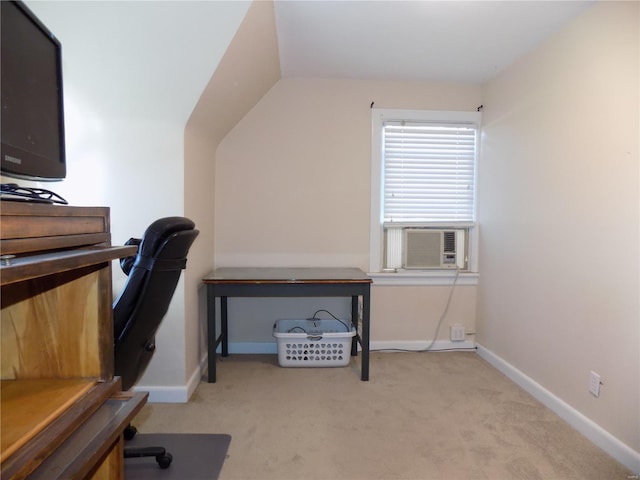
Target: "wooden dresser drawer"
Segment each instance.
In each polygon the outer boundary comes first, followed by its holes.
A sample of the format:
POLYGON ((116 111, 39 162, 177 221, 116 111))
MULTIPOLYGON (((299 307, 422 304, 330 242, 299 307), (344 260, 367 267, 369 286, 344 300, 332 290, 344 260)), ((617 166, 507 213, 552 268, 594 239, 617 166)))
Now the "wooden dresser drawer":
POLYGON ((90 245, 110 245, 109 207, 74 207, 47 205, 23 202, 3 202, 1 211, 2 221, 2 228, 0 232, 0 250, 3 255, 43 251, 90 245))
POLYGON ((112 273, 112 261, 135 254, 136 246, 111 246, 109 207, 74 207, 2 201, 0 213, 0 253, 5 256, 0 266, 0 477, 8 479, 61 479, 122 480, 124 474, 123 459, 123 430, 146 401, 146 394, 124 394, 119 377, 114 377, 114 359, 112 273))

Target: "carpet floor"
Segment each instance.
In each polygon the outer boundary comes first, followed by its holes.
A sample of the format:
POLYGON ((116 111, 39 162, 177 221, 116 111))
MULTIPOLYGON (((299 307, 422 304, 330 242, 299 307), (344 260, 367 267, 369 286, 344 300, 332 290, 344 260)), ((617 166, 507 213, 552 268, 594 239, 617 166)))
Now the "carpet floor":
POLYGON ((378 353, 371 356, 369 383, 359 381, 359 359, 344 368, 280 368, 275 355, 233 355, 218 361, 218 381, 214 384, 201 382, 188 404, 147 404, 134 422, 142 432, 227 433, 233 437, 219 480, 547 480, 628 480, 633 474, 473 352, 409 353, 378 353))

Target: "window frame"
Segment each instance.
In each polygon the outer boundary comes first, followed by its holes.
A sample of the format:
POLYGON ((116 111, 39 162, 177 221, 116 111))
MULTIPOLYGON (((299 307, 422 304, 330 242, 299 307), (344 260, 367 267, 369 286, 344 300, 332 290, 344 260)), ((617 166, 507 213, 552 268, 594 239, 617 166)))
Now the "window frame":
MULTIPOLYGON (((370 233, 370 272, 378 281, 395 283, 393 278, 402 278, 404 283, 411 284, 433 283, 440 284, 444 279, 448 279, 455 273, 450 270, 436 270, 406 271, 402 270, 392 273, 383 271, 384 245, 384 227, 382 203, 384 188, 383 165, 384 156, 383 147, 383 126, 385 122, 391 121, 459 123, 474 124, 480 133, 481 112, 416 110, 372 108, 371 154, 371 200, 370 233)), ((466 277, 465 283, 477 281, 477 261, 478 227, 476 219, 478 163, 480 140, 478 135, 476 147, 473 222, 423 222, 424 226, 440 228, 468 228, 468 260, 467 269, 459 277, 466 277)))

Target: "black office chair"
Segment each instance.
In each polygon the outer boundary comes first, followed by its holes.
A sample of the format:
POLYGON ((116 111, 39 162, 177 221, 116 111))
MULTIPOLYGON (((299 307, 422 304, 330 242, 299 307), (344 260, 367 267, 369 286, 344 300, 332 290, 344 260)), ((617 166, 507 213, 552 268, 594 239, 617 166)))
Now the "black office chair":
MULTIPOLYGON (((120 295, 113 305, 115 354, 115 375, 122 377, 122 390, 129 390, 141 377, 148 365, 155 350, 155 334, 167 311, 182 271, 186 267, 187 255, 190 247, 199 233, 192 221, 183 217, 167 217, 155 221, 147 228, 141 240, 133 238, 126 242, 127 245, 138 245, 138 253, 134 256, 125 258, 120 261, 121 268, 128 276, 127 281, 120 295)), ((125 458, 140 457, 155 457, 161 468, 168 468, 173 457, 162 447, 125 447, 125 458)), ((125 439, 131 439, 136 433, 135 427, 129 426, 125 432, 125 439)))

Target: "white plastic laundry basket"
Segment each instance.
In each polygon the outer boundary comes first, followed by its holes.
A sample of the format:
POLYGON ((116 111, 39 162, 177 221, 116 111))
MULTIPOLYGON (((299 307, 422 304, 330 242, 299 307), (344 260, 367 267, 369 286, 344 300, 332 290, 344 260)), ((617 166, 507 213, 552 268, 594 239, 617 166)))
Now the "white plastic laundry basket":
POLYGON ((279 320, 274 324, 273 335, 277 340, 278 360, 281 367, 336 367, 347 366, 350 361, 351 348, 352 340, 356 333, 355 329, 349 322, 331 319, 308 319, 304 320, 279 320))

